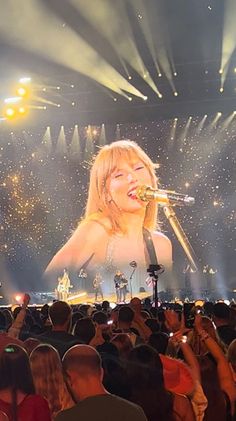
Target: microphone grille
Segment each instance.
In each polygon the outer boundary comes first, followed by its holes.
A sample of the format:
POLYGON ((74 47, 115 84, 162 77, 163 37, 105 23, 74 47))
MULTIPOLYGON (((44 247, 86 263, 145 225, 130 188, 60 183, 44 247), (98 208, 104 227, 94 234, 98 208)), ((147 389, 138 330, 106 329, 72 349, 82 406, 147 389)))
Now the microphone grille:
POLYGON ((139 186, 136 191, 136 194, 139 199, 143 201, 148 201, 146 194, 148 189, 148 187, 144 185, 140 186, 139 186))

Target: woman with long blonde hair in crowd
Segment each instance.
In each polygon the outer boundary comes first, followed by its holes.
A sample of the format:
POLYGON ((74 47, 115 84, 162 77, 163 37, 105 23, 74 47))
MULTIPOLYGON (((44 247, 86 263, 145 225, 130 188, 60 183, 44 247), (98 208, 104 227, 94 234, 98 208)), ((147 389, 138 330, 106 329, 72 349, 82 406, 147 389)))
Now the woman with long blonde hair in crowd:
POLYGON ((39 344, 32 352, 30 356, 30 363, 35 389, 37 394, 45 398, 48 402, 52 418, 53 420, 59 411, 72 407, 75 403, 69 393, 63 377, 62 366, 58 352, 55 348, 48 344, 39 344))
POLYGON ((84 218, 65 245, 57 252, 45 272, 54 276, 66 267, 77 272, 82 268, 95 270, 100 267, 114 273, 118 269, 125 273, 129 268, 129 262, 136 261, 138 268, 146 268, 157 261, 167 267, 171 267, 172 261, 172 248, 170 240, 158 230, 157 211, 157 203, 153 201, 143 201, 138 196, 137 191, 140 186, 149 186, 155 189, 157 188, 156 166, 138 144, 129 140, 119 140, 101 148, 95 159, 91 169, 87 204, 84 218))

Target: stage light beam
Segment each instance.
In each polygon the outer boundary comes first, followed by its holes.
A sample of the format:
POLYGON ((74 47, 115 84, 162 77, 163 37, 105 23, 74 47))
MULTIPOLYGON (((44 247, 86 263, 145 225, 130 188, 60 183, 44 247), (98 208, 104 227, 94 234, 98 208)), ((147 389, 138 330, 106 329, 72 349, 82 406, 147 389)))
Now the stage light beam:
POLYGON ((76 162, 82 162, 82 155, 81 142, 78 125, 75 125, 72 137, 72 140, 69 148, 70 158, 71 159, 76 162))
POLYGON ((235 0, 227 0, 225 3, 224 19, 223 36, 222 44, 221 65, 220 70, 222 70, 221 75, 221 86, 224 87, 225 81, 228 71, 230 63, 231 58, 235 50, 236 46, 236 27, 235 22, 236 8, 236 4, 235 0))
POLYGON ((22 3, 14 0, 8 0, 4 6, 4 14, 0 14, 0 21, 1 33, 11 42, 23 49, 28 50, 41 55, 72 70, 79 72, 87 76, 117 93, 124 96, 123 92, 127 92, 132 95, 142 98, 143 94, 137 89, 113 67, 93 48, 76 32, 72 30, 69 26, 62 27, 60 19, 49 10, 46 5, 35 0, 25 0, 22 14, 22 3), (61 45, 66 45, 67 47, 62 50, 61 45))

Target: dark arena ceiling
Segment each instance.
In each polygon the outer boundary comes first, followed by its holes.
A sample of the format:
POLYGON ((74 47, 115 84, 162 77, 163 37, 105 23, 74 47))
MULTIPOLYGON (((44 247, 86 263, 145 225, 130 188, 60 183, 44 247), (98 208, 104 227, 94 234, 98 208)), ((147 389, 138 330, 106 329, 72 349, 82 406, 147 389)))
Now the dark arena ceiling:
MULTIPOLYGON (((230 114, 236 107, 236 58, 234 53, 236 40, 234 20, 236 8, 234 0, 96 0, 24 0, 23 8, 12 0, 3 5, 0 20, 1 34, 0 95, 1 101, 12 95, 12 87, 20 76, 31 76, 34 85, 37 89, 37 95, 49 102, 46 110, 33 109, 26 125, 45 124, 55 121, 87 124, 149 120, 183 115, 221 112, 230 114), (121 84, 125 80, 141 93, 141 97, 123 90, 121 84), (112 83, 122 91, 117 92, 110 88, 112 83)), ((37 106, 37 99, 33 98, 31 106, 37 106)))

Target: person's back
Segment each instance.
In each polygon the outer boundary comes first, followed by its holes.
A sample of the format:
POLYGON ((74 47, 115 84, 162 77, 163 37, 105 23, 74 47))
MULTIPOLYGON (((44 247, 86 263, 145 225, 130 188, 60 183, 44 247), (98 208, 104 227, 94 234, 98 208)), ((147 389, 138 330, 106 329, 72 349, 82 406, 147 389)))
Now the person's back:
POLYGON ((116 421, 145 421, 146 419, 143 411, 140 407, 117 396, 105 393, 107 394, 102 395, 92 396, 85 399, 80 402, 72 408, 68 410, 63 411, 56 417, 56 421, 75 421, 79 420, 94 421, 109 421, 107 420, 116 421))
MULTIPOLYGON (((51 421, 50 413, 47 401, 39 395, 25 395, 17 404, 16 412, 17 414, 17 421, 51 421)), ((0 398, 0 410, 7 415, 9 421, 15 421, 13 408, 11 402, 7 402, 0 398)))
POLYGON ((57 421, 75 421, 79 420, 94 421, 104 421, 108 420, 117 421, 147 421, 143 411, 140 407, 114 395, 108 393, 102 382, 103 378, 103 369, 101 363, 101 359, 97 351, 89 345, 76 345, 67 351, 63 359, 63 367, 67 377, 67 381, 75 399, 78 403, 73 407, 58 414, 55 419, 57 421))

